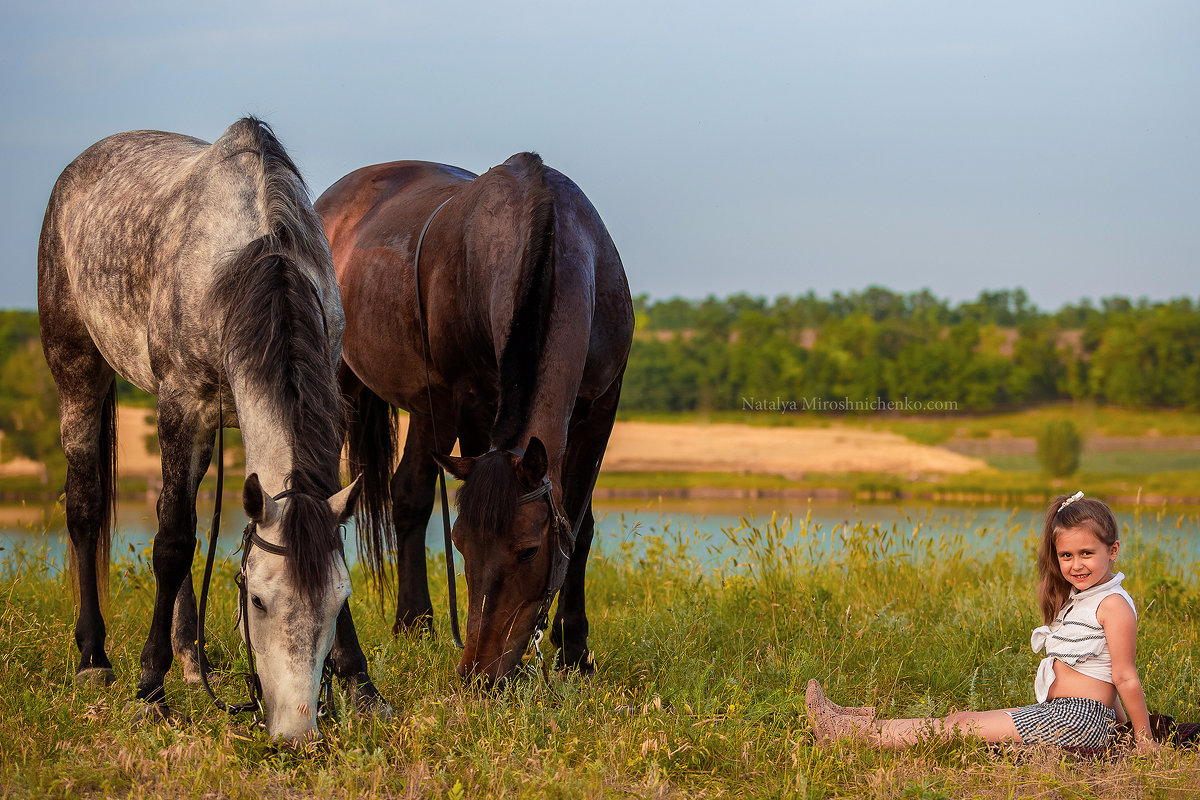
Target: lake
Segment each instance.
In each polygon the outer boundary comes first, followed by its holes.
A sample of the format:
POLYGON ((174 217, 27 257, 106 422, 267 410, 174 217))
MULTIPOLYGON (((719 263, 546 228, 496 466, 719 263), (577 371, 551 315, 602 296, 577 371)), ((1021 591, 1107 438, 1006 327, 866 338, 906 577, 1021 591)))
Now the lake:
MULTIPOLYGON (((596 501, 597 534, 592 551, 610 558, 684 558, 704 569, 735 570, 787 552, 815 561, 856 552, 867 557, 934 557, 948 548, 989 557, 998 552, 1009 552, 1032 565, 1043 512, 1040 508, 1016 506, 934 506, 922 503, 898 504, 819 503, 781 499, 729 500, 628 499, 596 501)), ((22 552, 27 563, 47 564, 52 573, 65 566, 66 538, 62 505, 46 507, 0 505, 0 562, 13 564, 22 552)), ((1136 555, 1138 547, 1157 546, 1180 564, 1200 563, 1200 518, 1195 511, 1171 514, 1160 508, 1138 512, 1117 512, 1126 554, 1136 555)), ((121 504, 112 552, 114 561, 123 559, 148 560, 156 521, 153 504, 128 502, 121 504)), ((226 499, 219 550, 226 556, 236 550, 246 518, 233 498, 226 499)), ((443 553, 440 510, 434 509, 425 541, 431 554, 443 553)), ((208 517, 212 505, 200 504, 201 548, 207 548, 208 517)), ((353 561, 355 547, 346 548, 353 561)), ((346 536, 353 540, 352 524, 346 536)))

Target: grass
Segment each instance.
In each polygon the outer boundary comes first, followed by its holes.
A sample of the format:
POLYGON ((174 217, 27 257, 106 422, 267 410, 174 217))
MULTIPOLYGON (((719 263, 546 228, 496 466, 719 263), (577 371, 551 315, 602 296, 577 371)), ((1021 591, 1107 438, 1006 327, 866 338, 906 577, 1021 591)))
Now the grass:
MULTIPOLYGON (((308 756, 275 751, 260 733, 216 711, 199 689, 168 676, 168 693, 192 721, 179 726, 131 726, 125 703, 132 696, 154 583, 143 553, 115 565, 108 618, 109 650, 119 681, 110 688, 76 684, 70 584, 35 556, 10 554, 0 573, 0 796, 9 797, 626 797, 1191 797, 1200 775, 1200 758, 1193 750, 1079 763, 1054 752, 994 752, 972 742, 930 743, 901 752, 877 752, 851 742, 817 747, 803 713, 803 683, 816 676, 839 703, 877 704, 885 715, 921 715, 1028 703, 1037 659, 1026 644, 1035 620, 1030 563, 1007 554, 978 559, 955 534, 932 541, 904 530, 863 526, 824 531, 804 520, 783 517, 725 530, 728 559, 720 568, 702 567, 682 531, 593 554, 588 579, 591 640, 599 668, 593 681, 523 679, 503 693, 487 694, 464 688, 452 672, 458 654, 443 636, 394 639, 360 575, 355 580, 355 614, 374 677, 397 711, 390 719, 342 713, 324 729, 324 748, 308 756), (828 556, 821 545, 830 537, 839 544, 828 556)), ((1200 566, 1175 559, 1170 541, 1143 540, 1140 525, 1127 535, 1121 565, 1141 611, 1139 668, 1153 709, 1185 719, 1200 719, 1200 673, 1192 657, 1200 641, 1200 566)), ((223 566, 209 628, 217 662, 238 669, 230 566, 223 566)), ((1032 548, 1031 533, 1015 524, 994 534, 1032 548)), ((429 565, 434 597, 446 596, 438 558, 429 565)))
POLYGON ((951 438, 985 438, 1000 430, 1011 436, 1032 437, 1050 420, 1070 419, 1084 435, 1127 436, 1159 435, 1164 436, 1200 435, 1200 412, 1179 410, 1141 410, 1079 403, 1049 405, 1001 413, 975 414, 960 412, 914 416, 893 414, 829 415, 813 413, 774 413, 735 411, 680 413, 621 412, 618 419, 669 423, 689 422, 737 423, 766 426, 824 427, 841 426, 894 432, 922 444, 939 444, 951 438))
MULTIPOLYGON (((1080 468, 1082 472, 1132 476, 1181 471, 1200 472, 1200 451, 1106 451, 1102 452, 1084 452, 1081 457, 1080 468)), ((991 466, 1006 472, 1036 472, 1041 469, 1037 456, 1032 454, 988 455, 983 459, 991 466)))
POLYGON ((1084 486, 1090 495, 1105 497, 1113 506, 1130 507, 1139 501, 1193 507, 1200 496, 1200 470, 1170 470, 1147 473, 1081 471, 1068 478, 1051 479, 1026 464, 1019 455, 1011 460, 1012 471, 975 472, 959 475, 899 475, 883 473, 812 473, 797 481, 767 474, 644 472, 604 472, 596 484, 602 492, 639 496, 676 493, 693 497, 729 496, 777 492, 816 499, 851 499, 861 502, 887 502, 915 499, 931 503, 998 503, 1019 502, 1039 504, 1062 492, 1084 486))

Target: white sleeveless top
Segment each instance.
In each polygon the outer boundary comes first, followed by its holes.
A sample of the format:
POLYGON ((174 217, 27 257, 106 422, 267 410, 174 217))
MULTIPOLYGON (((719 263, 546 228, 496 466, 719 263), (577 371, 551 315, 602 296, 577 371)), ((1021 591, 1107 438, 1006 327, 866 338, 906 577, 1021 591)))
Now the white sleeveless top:
POLYGON ((1123 573, 1118 573, 1108 581, 1081 592, 1074 590, 1054 621, 1050 625, 1038 627, 1032 632, 1031 645, 1036 653, 1044 648, 1047 655, 1040 663, 1035 681, 1035 692, 1038 703, 1045 702, 1050 688, 1055 679, 1053 664, 1058 659, 1081 673, 1108 683, 1112 683, 1112 661, 1104 631, 1097 619, 1096 612, 1101 601, 1114 594, 1122 596, 1134 611, 1136 620, 1136 608, 1132 599, 1120 585, 1124 578, 1123 573))

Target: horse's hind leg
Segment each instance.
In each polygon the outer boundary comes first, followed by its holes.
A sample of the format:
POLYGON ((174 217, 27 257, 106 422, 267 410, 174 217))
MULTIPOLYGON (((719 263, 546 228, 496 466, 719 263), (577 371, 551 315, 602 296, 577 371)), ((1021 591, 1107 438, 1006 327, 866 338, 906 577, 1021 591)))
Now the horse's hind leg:
POLYGON ((425 542, 427 525, 434 506, 434 484, 438 468, 430 455, 432 451, 449 452, 456 433, 439 428, 441 443, 435 443, 428 415, 411 413, 402 457, 392 480, 393 518, 397 540, 397 609, 393 633, 413 627, 431 630, 433 613, 427 578, 425 542))
POLYGON ((115 373, 98 350, 77 314, 77 307, 69 291, 55 282, 61 275, 54 270, 54 262, 43 255, 40 259, 39 292, 41 304, 40 320, 44 353, 58 389, 61 437, 67 463, 66 512, 78 606, 75 637, 81 656, 75 679, 111 682, 115 676, 105 651, 106 629, 100 606, 101 591, 107 581, 108 552, 115 476, 115 373))
POLYGON ((112 495, 112 433, 115 429, 115 380, 112 371, 100 360, 95 366, 97 373, 107 371, 107 384, 100 378, 101 389, 82 392, 69 390, 60 395, 60 415, 63 444, 67 462, 66 497, 67 525, 72 548, 71 562, 75 572, 79 606, 75 637, 81 656, 76 675, 76 680, 109 683, 114 679, 112 666, 105 652, 106 628, 100 605, 100 594, 107 581, 112 495))
POLYGON ((168 389, 163 387, 158 406, 158 429, 162 460, 163 487, 157 505, 159 526, 153 544, 153 567, 156 580, 156 592, 150 629, 141 657, 142 672, 136 696, 153 706, 155 714, 169 715, 163 682, 173 658, 171 634, 175 608, 184 582, 190 580, 190 569, 196 545, 196 491, 212 455, 212 427, 201 423, 198 414, 174 398, 168 389))
POLYGON ((570 523, 574 524, 581 508, 586 507, 559 597, 551 634, 551 642, 559 648, 556 658, 556 668, 576 668, 586 675, 594 674, 594 667, 587 643, 589 629, 585 600, 585 571, 594 529, 591 496, 596 467, 605 450, 613 426, 620 390, 619 381, 587 408, 577 409, 569 429, 564 484, 565 491, 564 504, 570 523))

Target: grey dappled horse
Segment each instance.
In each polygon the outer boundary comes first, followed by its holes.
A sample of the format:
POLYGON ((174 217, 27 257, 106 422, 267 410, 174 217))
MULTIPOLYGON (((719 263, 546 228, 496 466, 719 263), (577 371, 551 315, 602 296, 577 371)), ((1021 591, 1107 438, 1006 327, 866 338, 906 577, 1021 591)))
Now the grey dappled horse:
POLYGON ((197 681, 196 607, 190 569, 196 545, 196 493, 209 463, 217 424, 241 427, 246 457, 244 506, 262 538, 284 550, 283 556, 254 547, 245 564, 250 643, 256 656, 268 732, 290 739, 312 736, 323 662, 332 647, 334 668, 358 702, 378 700, 347 606, 350 587, 339 530, 358 498, 357 484, 340 490, 339 464, 343 419, 336 381, 344 319, 328 246, 297 168, 266 124, 250 117, 235 123, 213 144, 178 134, 140 130, 110 136, 86 150, 59 176, 48 203, 39 248, 39 314, 44 352, 59 391, 62 440, 68 466, 65 511, 80 595, 75 637, 82 655, 76 679, 113 680, 97 593, 106 575, 115 492, 115 373, 157 397, 163 481, 153 553, 156 594, 137 693, 149 714, 169 715, 163 679, 176 655, 188 680, 197 681))

